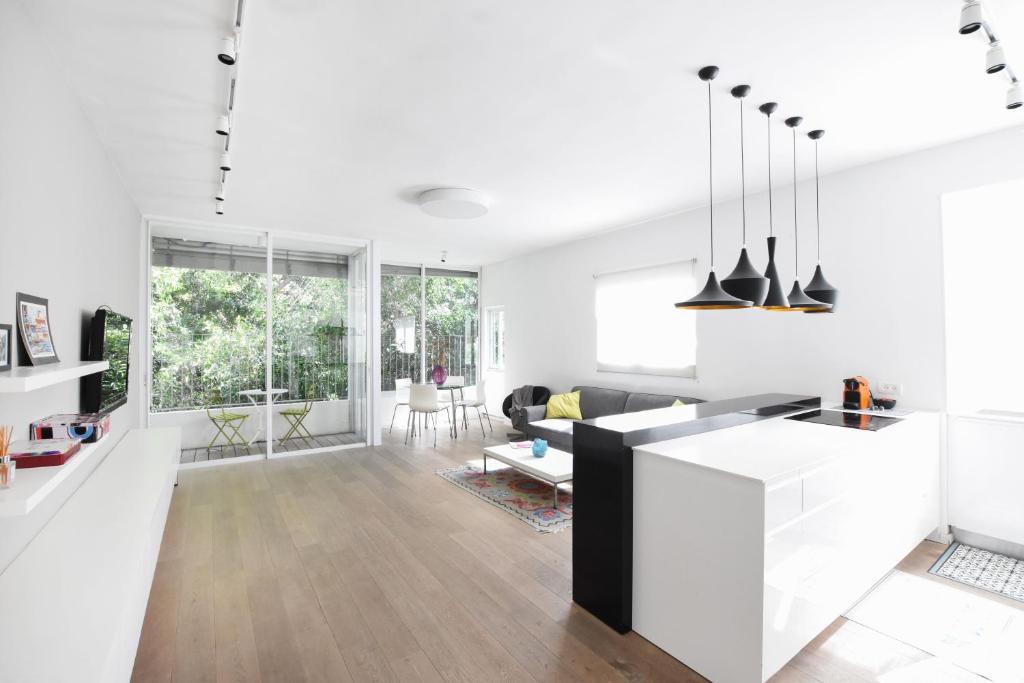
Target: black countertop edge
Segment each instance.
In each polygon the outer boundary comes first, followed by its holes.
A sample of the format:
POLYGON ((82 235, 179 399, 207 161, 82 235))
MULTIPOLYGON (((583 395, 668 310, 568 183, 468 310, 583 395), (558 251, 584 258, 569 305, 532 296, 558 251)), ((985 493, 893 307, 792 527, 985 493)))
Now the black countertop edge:
POLYGON ((669 424, 663 424, 663 409, 628 414, 634 418, 624 425, 622 415, 581 421, 574 427, 574 436, 583 432, 584 437, 604 433, 616 440, 620 439, 623 446, 632 447, 732 427, 775 417, 788 412, 820 407, 822 398, 813 396, 771 393, 701 403, 671 409, 679 412, 678 420, 669 424), (650 413, 657 413, 660 419, 652 420, 650 413))

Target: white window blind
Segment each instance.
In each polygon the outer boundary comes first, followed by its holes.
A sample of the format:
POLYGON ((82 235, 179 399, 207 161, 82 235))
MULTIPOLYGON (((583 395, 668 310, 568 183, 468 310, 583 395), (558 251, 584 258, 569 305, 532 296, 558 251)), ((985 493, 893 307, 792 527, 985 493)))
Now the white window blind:
POLYGON ((696 293, 695 260, 595 275, 595 311, 597 327, 597 371, 692 377, 696 377, 696 357, 697 341, 695 312, 675 309, 674 303, 690 298, 696 293))

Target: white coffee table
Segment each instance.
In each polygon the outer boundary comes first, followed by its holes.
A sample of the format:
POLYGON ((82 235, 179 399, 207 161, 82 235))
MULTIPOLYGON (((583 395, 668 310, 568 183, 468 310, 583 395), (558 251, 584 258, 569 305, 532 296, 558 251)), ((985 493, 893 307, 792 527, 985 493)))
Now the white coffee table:
POLYGON ((487 473, 487 458, 490 457, 501 462, 526 475, 552 485, 553 489, 553 509, 557 509, 557 496, 558 484, 573 481, 573 455, 549 446, 544 457, 538 458, 533 456, 531 448, 515 448, 508 444, 484 448, 483 472, 487 473))

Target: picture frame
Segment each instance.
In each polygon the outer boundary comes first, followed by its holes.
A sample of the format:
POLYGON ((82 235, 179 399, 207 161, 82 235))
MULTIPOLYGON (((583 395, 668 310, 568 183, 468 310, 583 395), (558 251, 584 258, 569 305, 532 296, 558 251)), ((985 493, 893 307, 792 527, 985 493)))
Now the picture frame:
POLYGON ((23 351, 30 365, 45 365, 59 362, 52 334, 49 315, 49 307, 47 299, 18 292, 16 296, 16 320, 23 351))
POLYGON ((13 328, 10 324, 0 324, 0 371, 10 370, 12 366, 12 350, 14 345, 13 328))

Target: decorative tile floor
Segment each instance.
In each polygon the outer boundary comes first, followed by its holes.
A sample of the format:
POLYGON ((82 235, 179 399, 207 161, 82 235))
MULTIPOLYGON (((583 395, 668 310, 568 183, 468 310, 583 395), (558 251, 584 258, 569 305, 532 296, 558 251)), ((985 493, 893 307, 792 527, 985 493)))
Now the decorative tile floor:
POLYGON ((949 548, 936 562, 928 572, 933 574, 1024 602, 1024 561, 959 543, 954 542, 949 548))

